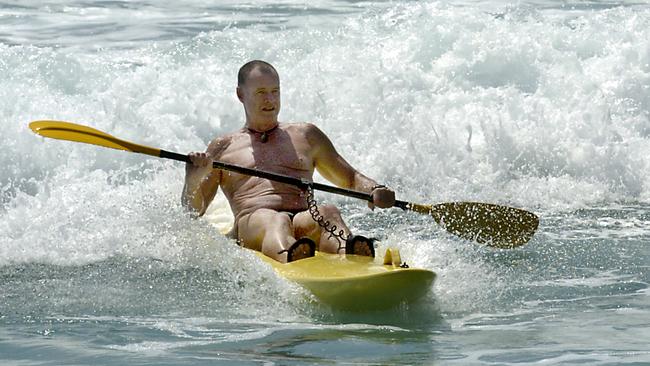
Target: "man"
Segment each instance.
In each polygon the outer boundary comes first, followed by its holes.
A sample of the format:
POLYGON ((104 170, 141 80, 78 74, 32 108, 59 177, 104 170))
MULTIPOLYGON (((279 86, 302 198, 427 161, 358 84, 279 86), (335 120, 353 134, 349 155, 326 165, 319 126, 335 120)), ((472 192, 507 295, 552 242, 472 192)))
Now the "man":
POLYGON ((337 208, 331 205, 317 206, 320 215, 348 237, 344 242, 322 228, 312 217, 309 211, 305 192, 298 187, 265 179, 212 168, 212 161, 216 160, 245 167, 311 180, 315 168, 325 178, 338 186, 370 193, 373 199, 369 207, 391 208, 395 203, 394 192, 360 173, 341 157, 325 134, 311 123, 279 123, 278 118, 281 104, 279 75, 273 66, 263 61, 255 60, 242 66, 238 74, 237 96, 244 108, 246 121, 242 130, 214 139, 209 145, 206 152, 193 152, 189 154, 191 162, 186 165, 186 175, 182 198, 183 205, 200 216, 204 214, 217 191, 221 187, 234 214, 234 226, 231 234, 245 247, 260 251, 282 263, 313 256, 316 245, 323 252, 374 255, 373 240, 360 236, 351 236, 337 208))

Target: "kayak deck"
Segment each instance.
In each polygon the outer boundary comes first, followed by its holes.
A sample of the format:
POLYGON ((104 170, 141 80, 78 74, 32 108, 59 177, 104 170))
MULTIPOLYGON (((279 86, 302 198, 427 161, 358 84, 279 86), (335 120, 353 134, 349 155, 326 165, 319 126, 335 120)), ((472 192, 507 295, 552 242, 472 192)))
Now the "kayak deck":
POLYGON ((284 264, 276 261, 258 252, 257 255, 272 266, 279 275, 302 286, 310 291, 322 302, 335 308, 360 311, 384 309, 393 307, 405 302, 417 300, 429 292, 436 276, 435 272, 426 269, 401 267, 399 252, 395 249, 388 249, 383 263, 372 257, 353 255, 341 255, 318 252, 312 257, 284 264))

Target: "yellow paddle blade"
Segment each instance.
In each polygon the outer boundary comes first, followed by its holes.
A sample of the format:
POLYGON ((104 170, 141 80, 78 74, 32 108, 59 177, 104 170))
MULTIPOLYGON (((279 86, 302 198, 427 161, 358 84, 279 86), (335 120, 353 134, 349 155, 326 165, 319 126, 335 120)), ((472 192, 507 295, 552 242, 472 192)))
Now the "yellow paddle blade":
POLYGON ((103 132, 90 127, 62 121, 41 120, 32 122, 29 125, 30 129, 35 133, 45 137, 63 140, 86 143, 115 149, 145 154, 160 157, 160 150, 122 140, 103 132))
POLYGON ((494 247, 508 249, 520 246, 526 243, 531 239, 538 227, 539 221, 538 217, 533 213, 516 208, 485 203, 473 202, 452 202, 433 205, 409 204, 408 209, 415 212, 431 215, 437 223, 444 227, 448 231, 465 239, 472 240, 494 247))

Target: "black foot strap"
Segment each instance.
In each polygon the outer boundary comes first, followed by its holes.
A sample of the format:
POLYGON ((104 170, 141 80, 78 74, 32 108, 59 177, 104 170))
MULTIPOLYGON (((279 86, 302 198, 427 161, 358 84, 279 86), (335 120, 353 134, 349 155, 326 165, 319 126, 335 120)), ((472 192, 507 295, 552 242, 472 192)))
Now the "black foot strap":
POLYGON ((346 241, 346 254, 351 254, 362 255, 360 251, 355 251, 355 244, 357 244, 356 247, 358 247, 358 243, 365 243, 367 246, 371 254, 370 257, 375 257, 374 241, 375 243, 376 239, 374 238, 368 238, 364 236, 358 235, 350 236, 346 241))
POLYGON ((302 237, 295 242, 287 249, 282 250, 277 253, 279 254, 287 252, 287 262, 291 262, 294 261, 294 257, 296 257, 297 251, 303 244, 307 244, 309 247, 308 257, 313 257, 315 254, 315 245, 314 241, 306 237, 302 237))

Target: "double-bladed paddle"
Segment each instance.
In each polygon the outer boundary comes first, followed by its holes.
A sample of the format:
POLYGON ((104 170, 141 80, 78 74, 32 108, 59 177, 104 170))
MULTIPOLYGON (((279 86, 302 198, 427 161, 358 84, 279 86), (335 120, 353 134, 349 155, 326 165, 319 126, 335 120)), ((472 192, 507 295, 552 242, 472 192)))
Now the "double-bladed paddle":
MULTIPOLYGON (((535 214, 521 209, 493 204, 474 202, 455 202, 425 205, 396 200, 394 207, 432 216, 434 220, 448 231, 465 239, 472 240, 497 248, 512 248, 520 246, 529 241, 538 227, 539 219, 535 214)), ((79 142, 186 162, 190 162, 189 157, 185 155, 145 146, 122 140, 103 132, 90 127, 62 121, 40 120, 28 124, 32 131, 39 135, 51 138, 79 142)), ((239 166, 213 160, 213 168, 231 171, 306 188, 310 186, 314 189, 356 198, 372 202, 371 194, 330 186, 293 177, 239 166)))

